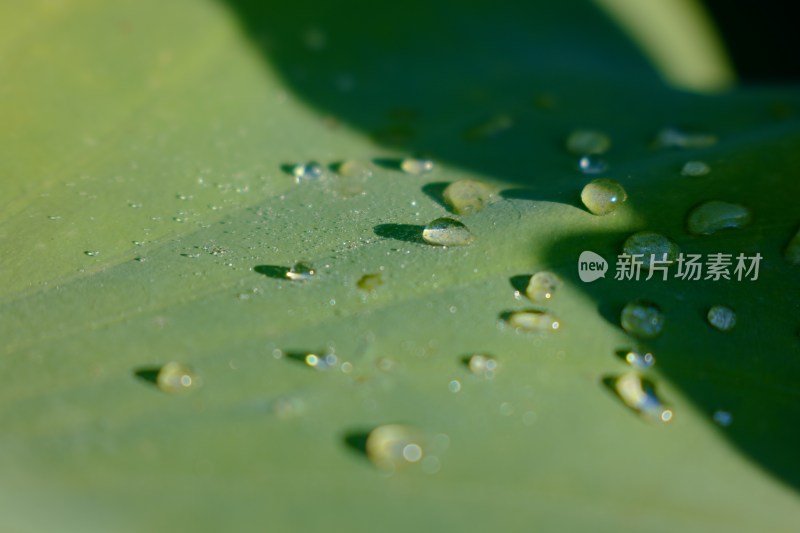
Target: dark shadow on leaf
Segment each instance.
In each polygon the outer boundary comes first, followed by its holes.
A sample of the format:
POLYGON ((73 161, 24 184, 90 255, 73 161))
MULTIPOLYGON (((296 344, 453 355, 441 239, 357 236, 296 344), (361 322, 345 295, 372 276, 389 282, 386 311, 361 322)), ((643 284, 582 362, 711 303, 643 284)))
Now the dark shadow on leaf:
POLYGON ((371 430, 365 429, 357 429, 346 433, 343 438, 344 443, 348 449, 366 459, 367 458, 366 443, 371 430))
POLYGON ((270 265, 256 265, 253 269, 256 273, 261 274, 268 277, 276 279, 287 279, 286 275, 290 270, 290 268, 284 266, 270 265))
POLYGON ((443 193, 446 188, 450 183, 448 182, 432 182, 434 183, 429 183, 422 186, 422 192, 435 202, 452 213, 453 212, 445 202, 444 200, 443 193))
POLYGON ((515 291, 519 291, 520 294, 525 294, 532 275, 528 274, 523 275, 518 275, 512 276, 509 280, 510 284, 515 291))
POLYGON ((157 366, 148 366, 144 367, 141 367, 134 370, 135 377, 147 384, 153 386, 157 386, 157 380, 161 367, 157 366))
POLYGON ((411 243, 426 244, 422 237, 423 226, 408 224, 396 224, 390 223, 376 225, 373 229, 376 235, 384 238, 398 240, 411 243))
POLYGON ((401 171, 402 159, 396 158, 374 158, 373 163, 377 166, 391 170, 401 171))

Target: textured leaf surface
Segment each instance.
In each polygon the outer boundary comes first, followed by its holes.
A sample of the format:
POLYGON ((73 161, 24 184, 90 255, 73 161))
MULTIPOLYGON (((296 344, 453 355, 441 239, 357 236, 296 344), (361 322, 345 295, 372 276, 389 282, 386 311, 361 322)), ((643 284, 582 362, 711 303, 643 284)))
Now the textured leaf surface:
POLYGON ((791 530, 799 520, 797 459, 800 279, 780 253, 798 227, 800 100, 796 89, 739 89, 721 96, 701 97, 669 89, 611 23, 585 4, 527 3, 489 10, 483 3, 396 6, 376 11, 366 3, 261 7, 255 2, 85 1, 0 4, 0 336, 0 524, 9 531, 272 530, 513 530, 638 531, 791 530), (582 249, 614 258, 628 234, 647 228, 672 237, 686 253, 762 253, 758 282, 579 282, 575 266, 582 249), (659 302, 668 317, 664 334, 649 345, 659 360, 652 378, 677 415, 669 426, 650 425, 620 403, 602 380, 627 370, 615 352, 635 344, 617 325, 620 307, 639 296, 659 302), (609 175, 623 182, 631 200, 611 216, 593 217, 578 202, 584 178, 562 146, 566 134, 578 127, 600 128, 613 138, 609 175), (419 226, 448 213, 438 199, 439 184, 462 178, 481 179, 502 189, 501 200, 462 220, 477 237, 470 247, 443 249, 418 242, 419 226), (378 424, 412 423, 438 444, 439 471, 427 474, 421 467, 383 476, 349 441, 378 424), (550 306, 563 325, 554 335, 519 334, 497 326, 502 313, 531 306, 515 298, 512 280, 544 268, 559 272, 565 283, 550 306), (281 166, 314 159, 326 165, 349 159, 390 159, 425 151, 436 163, 433 172, 416 177, 377 164, 370 179, 329 178, 297 185, 281 166), (745 229, 700 238, 685 233, 685 213, 708 198, 750 205, 755 223, 745 229), (194 366, 203 384, 185 395, 167 395, 134 373, 175 360, 194 366), (654 150, 655 132, 672 125, 718 134, 720 143, 701 150, 654 150), (329 347, 352 365, 352 372, 319 372, 274 351, 305 353, 329 347), (491 382, 472 377, 460 358, 477 351, 495 354, 502 367, 491 382), (710 329, 704 312, 719 302, 736 308, 741 323, 727 335, 710 329), (500 113, 514 118, 512 128, 476 142, 464 133, 500 113), (299 284, 272 275, 302 258, 318 266, 316 278, 299 284), (704 159, 713 170, 705 177, 679 175, 688 159, 704 159), (380 272, 384 283, 368 296, 355 285, 362 275, 380 272), (733 424, 723 429, 710 420, 717 409, 733 413, 733 424))

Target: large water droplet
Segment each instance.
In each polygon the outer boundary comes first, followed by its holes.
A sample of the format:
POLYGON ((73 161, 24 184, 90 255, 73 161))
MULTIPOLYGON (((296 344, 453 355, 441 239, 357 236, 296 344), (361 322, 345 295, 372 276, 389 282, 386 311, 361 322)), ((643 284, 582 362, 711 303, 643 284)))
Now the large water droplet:
POLYGON ((702 161, 689 161, 684 164, 680 173, 685 176, 700 176, 708 174, 711 170, 708 164, 702 161))
POLYGON ((462 246, 471 244, 474 240, 474 237, 466 226, 462 223, 456 220, 446 217, 442 217, 432 221, 423 229, 422 238, 427 242, 431 244, 443 246, 462 246))
POLYGON ((544 311, 532 309, 517 311, 509 313, 506 318, 506 323, 512 327, 519 331, 532 332, 538 332, 555 331, 559 329, 560 325, 559 321, 551 314, 544 311))
POLYGON ((653 338, 659 335, 662 331, 665 319, 663 314, 659 306, 652 302, 642 300, 628 303, 623 309, 621 315, 621 324, 624 330, 631 334, 640 338, 647 339, 653 338))
POLYGON ((615 381, 614 386, 615 390, 624 403, 644 416, 650 419, 661 422, 668 422, 672 420, 673 416, 672 410, 665 407, 654 391, 652 386, 646 381, 636 372, 629 372, 618 377, 615 381))
POLYGON ((493 356, 482 354, 475 354, 470 356, 467 363, 470 371, 476 376, 488 379, 492 379, 494 376, 497 369, 497 362, 493 356))
POLYGON ((285 274, 288 279, 295 281, 306 281, 312 278, 316 273, 314 266, 307 262, 301 261, 294 264, 285 274))
POLYGON ((635 233, 626 239, 623 248, 624 253, 630 255, 641 255, 641 262, 647 268, 651 268, 654 264, 670 264, 676 260, 680 251, 678 246, 668 238, 655 232, 644 231, 635 233))
POLYGON ((704 148, 716 144, 717 138, 714 134, 702 133, 686 132, 676 128, 665 128, 658 133, 656 140, 656 146, 663 148, 704 148))
POLYGON ((174 393, 186 391, 198 382, 195 373, 189 366, 176 362, 170 362, 161 367, 156 378, 156 384, 163 392, 174 393))
POLYGON ((466 179, 453 182, 445 188, 442 194, 444 201, 453 212, 460 215, 469 215, 477 212, 483 209, 490 200, 493 194, 492 189, 487 185, 478 181, 466 179))
POLYGON ((605 178, 601 178, 592 181, 583 188, 581 195, 581 200, 590 212, 596 215, 605 215, 615 210, 623 203, 627 200, 627 194, 621 184, 616 181, 605 178))
POLYGON ((721 305, 715 305, 709 309, 707 316, 709 324, 720 331, 729 331, 735 327, 737 318, 734 310, 729 307, 721 305))
POLYGON ((708 201, 696 207, 689 213, 687 221, 687 228, 690 233, 698 235, 707 235, 712 234, 723 229, 733 228, 741 228, 747 226, 751 220, 751 214, 750 209, 742 205, 719 201, 708 201))
POLYGON ((787 245, 784 251, 784 256, 786 260, 790 263, 794 265, 800 265, 800 229, 797 233, 790 241, 787 245))
POLYGON ((601 158, 597 156, 588 155, 580 158, 578 164, 578 169, 584 174, 591 175, 600 174, 606 171, 608 167, 607 163, 601 158))
POLYGON ((315 181, 320 179, 323 174, 323 168, 317 163, 312 161, 307 163, 298 164, 293 167, 292 172, 296 182, 299 183, 309 181, 315 181))
POLYGON ((534 274, 531 278, 526 288, 526 295, 533 303, 546 303, 550 301, 561 283, 560 279, 553 273, 546 271, 541 271, 534 274))
POLYGON ((401 161, 400 167, 405 173, 417 175, 429 172, 433 169, 433 163, 431 160, 419 158, 406 158, 401 161))
POLYGON ((375 465, 384 470, 393 471, 406 465, 419 462, 424 456, 423 438, 418 431, 410 427, 402 425, 391 424, 377 427, 370 432, 366 440, 365 449, 367 456, 375 465))
POLYGON ((566 146, 567 150, 574 154, 581 155, 592 155, 605 153, 611 147, 611 139, 604 133, 599 131, 589 130, 575 130, 566 138, 566 146))

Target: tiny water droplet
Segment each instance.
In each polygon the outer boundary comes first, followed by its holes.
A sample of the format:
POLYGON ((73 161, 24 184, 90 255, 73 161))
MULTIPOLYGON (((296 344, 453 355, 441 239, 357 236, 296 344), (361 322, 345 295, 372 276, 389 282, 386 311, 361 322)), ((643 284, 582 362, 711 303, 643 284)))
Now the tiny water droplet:
POLYGON ((623 246, 623 253, 630 255, 643 255, 640 259, 643 265, 649 269, 653 266, 653 260, 656 262, 666 262, 666 264, 671 264, 676 260, 680 251, 678 246, 668 238, 658 233, 647 231, 643 231, 635 233, 627 238, 623 246))
POLYGON ((189 366, 176 362, 170 362, 161 367, 156 378, 156 384, 163 392, 174 393, 185 391, 197 384, 197 378, 193 370, 189 366))
POLYGON ((368 293, 372 293, 379 287, 383 284, 382 275, 379 273, 364 274, 357 282, 357 287, 361 290, 368 293))
POLYGON ((292 173, 297 183, 319 180, 323 174, 323 168, 317 163, 314 161, 295 165, 292 170, 292 173))
POLYGON ((420 461, 424 455, 423 439, 419 432, 413 428, 402 425, 391 424, 377 427, 370 432, 366 440, 365 449, 368 458, 378 467, 383 470, 390 471, 420 461))
POLYGON ((796 265, 800 265, 800 229, 795 235, 789 242, 786 247, 784 251, 784 258, 791 264, 796 265))
POLYGON ((655 357, 649 352, 642 353, 635 351, 630 351, 625 355, 625 359, 628 364, 633 367, 640 370, 648 369, 655 365, 655 357))
POLYGON ((733 420, 733 417, 731 413, 723 410, 718 410, 714 412, 713 417, 714 422, 723 427, 727 427, 730 426, 733 420))
POLYGON ((702 148, 711 146, 717 143, 717 138, 714 134, 702 133, 686 132, 676 128, 665 128, 658 133, 656 140, 657 147, 664 148, 682 148, 686 149, 695 148, 702 148))
POLYGON ((685 176, 702 176, 710 173, 711 169, 708 164, 702 161, 689 161, 684 164, 680 173, 685 176))
POLYGON ((475 180, 465 179, 456 181, 448 185, 443 191, 442 196, 445 203, 452 212, 461 215, 468 215, 473 214, 483 209, 489 202, 493 195, 493 190, 488 185, 475 180))
POLYGON ((657 396, 651 385, 647 382, 637 373, 632 371, 616 378, 614 385, 615 390, 624 403, 644 416, 655 421, 667 423, 671 421, 673 417, 673 411, 667 408, 657 396))
POLYGON ((316 273, 314 266, 307 262, 300 261, 296 263, 286 272, 285 276, 289 279, 295 281, 306 281, 311 279, 316 273))
POLYGON ((526 289, 526 295, 533 303, 546 303, 550 301, 561 283, 560 279, 556 275, 551 272, 545 271, 541 271, 534 274, 530 279, 526 289))
POLYGON ((320 355, 313 353, 307 354, 304 359, 305 364, 310 367, 319 370, 328 370, 336 367, 340 364, 338 358, 332 350, 329 350, 325 353, 320 355))
POLYGON ((62 217, 59 215, 49 215, 47 218, 50 220, 60 220, 62 217))
POLYGON ((478 354, 473 354, 468 361, 468 367, 473 375, 487 379, 492 379, 495 375, 498 365, 496 360, 492 355, 478 354))
POLYGON ((659 335, 663 329, 664 321, 664 316, 659 306, 652 302, 641 300, 628 303, 623 309, 621 315, 621 324, 624 330, 631 334, 640 338, 647 339, 653 338, 659 335))
POLYGON ((559 321, 551 314, 544 311, 533 309, 511 312, 506 319, 507 324, 519 331, 530 332, 538 332, 555 331, 559 329, 560 325, 559 321))
POLYGON ((433 169, 433 163, 430 159, 412 158, 406 158, 401 161, 400 167, 403 172, 410 174, 417 175, 429 172, 433 169))
POLYGON ((566 147, 569 152, 580 156, 587 155, 595 155, 604 153, 611 147, 611 139, 603 132, 592 130, 575 130, 566 138, 566 147))
POLYGON ((742 205, 719 201, 708 201, 691 210, 687 219, 687 228, 690 233, 697 235, 709 235, 724 229, 733 229, 745 227, 751 222, 751 214, 750 209, 742 205))
POLYGON ((578 169, 584 174, 588 175, 601 174, 607 170, 608 166, 605 160, 597 156, 587 155, 580 158, 578 162, 578 169))
POLYGON ((627 193, 620 183, 614 180, 603 178, 599 178, 591 182, 584 187, 581 194, 581 200, 589 211, 596 215, 605 215, 615 210, 623 203, 627 200, 627 193))
POLYGON ((461 385, 460 381, 457 380, 453 380, 449 382, 448 387, 451 393, 458 393, 461 389, 461 385))
POLYGON ((90 257, 94 257, 99 255, 101 253, 98 251, 84 251, 84 254, 90 257))
POLYGON ((441 217, 430 222, 423 230, 422 237, 427 243, 442 246, 462 246, 471 244, 474 240, 474 237, 466 226, 462 223, 456 220, 446 217, 441 217))
POLYGON ((729 331, 735 327, 737 318, 734 310, 729 307, 721 305, 715 305, 709 309, 707 316, 709 324, 719 331, 729 331))

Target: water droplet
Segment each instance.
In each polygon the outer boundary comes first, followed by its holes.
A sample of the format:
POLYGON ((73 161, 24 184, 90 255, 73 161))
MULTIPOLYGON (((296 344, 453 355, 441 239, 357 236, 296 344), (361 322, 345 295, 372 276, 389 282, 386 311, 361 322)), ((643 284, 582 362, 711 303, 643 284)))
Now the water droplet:
POLYGON ((723 410, 718 410, 714 412, 713 417, 714 422, 723 427, 727 427, 731 425, 733 418, 731 413, 723 410))
POLYGON ((90 257, 94 257, 99 255, 101 253, 98 251, 84 251, 84 254, 90 257))
POLYGON ((566 144, 567 150, 574 154, 582 156, 585 155, 595 155, 604 153, 611 147, 611 139, 604 133, 599 131, 589 130, 575 130, 567 137, 566 144))
POLYGON ((551 314, 544 311, 533 309, 518 311, 509 313, 506 319, 507 324, 519 331, 532 332, 536 332, 555 331, 559 329, 560 325, 559 321, 551 314))
POLYGON ((407 426, 391 424, 377 427, 370 432, 366 440, 365 449, 367 456, 375 465, 384 470, 393 471, 400 467, 420 461, 424 455, 424 448, 421 436, 417 430, 407 426))
POLYGON ((442 193, 443 199, 447 206, 455 213, 461 215, 468 215, 473 214, 483 209, 492 198, 493 192, 489 186, 481 182, 474 180, 465 179, 456 181, 448 185, 442 193))
POLYGON ((284 275, 289 279, 295 281, 306 281, 311 279, 316 273, 316 269, 308 262, 299 261, 292 266, 284 275))
POLYGON ((367 162, 355 160, 346 160, 340 164, 336 170, 339 175, 343 177, 354 178, 367 178, 372 176, 372 169, 367 162))
POLYGON ((736 315, 733 309, 722 305, 715 305, 709 309, 707 316, 709 324, 720 331, 729 331, 735 327, 736 323, 736 315))
POLYGON ((784 251, 784 256, 787 261, 791 264, 796 265, 800 265, 800 229, 787 245, 784 251))
POLYGON ((305 363, 310 367, 320 370, 328 370, 335 367, 339 364, 338 358, 333 351, 329 351, 322 355, 310 353, 305 356, 305 363))
POLYGON ((459 221, 446 217, 442 217, 432 221, 423 229, 422 238, 430 244, 442 246, 462 246, 471 244, 474 240, 474 237, 466 226, 459 221))
POLYGON ((461 389, 461 383, 457 380, 453 380, 449 382, 448 387, 451 393, 458 393, 461 389))
POLYGON ((642 264, 648 269, 653 266, 653 259, 656 263, 663 262, 670 264, 676 260, 680 251, 678 246, 668 238, 655 232, 643 231, 634 234, 627 238, 623 246, 623 253, 630 255, 642 255, 641 260, 642 264))
POLYGON ((170 362, 161 367, 157 374, 156 381, 157 386, 164 392, 173 393, 181 392, 187 390, 197 383, 197 379, 195 373, 189 366, 176 362, 170 362))
POLYGON ((471 141, 478 141, 496 136, 512 127, 514 122, 511 115, 503 113, 496 115, 481 123, 467 129, 464 134, 465 139, 471 141))
POLYGON ((653 338, 659 335, 663 329, 664 321, 664 316, 659 306, 652 302, 642 300, 628 303, 623 309, 621 315, 621 324, 624 330, 631 334, 640 338, 647 339, 653 338))
POLYGON ((297 183, 319 180, 323 174, 323 168, 317 163, 312 161, 307 163, 299 164, 295 165, 292 170, 292 173, 297 183))
POLYGON ((708 201, 696 207, 689 213, 687 221, 687 228, 690 233, 697 235, 709 235, 724 229, 732 229, 745 227, 751 222, 751 212, 747 207, 737 204, 720 201, 708 201))
POLYGON ((379 273, 364 274, 357 282, 357 287, 364 292, 371 293, 383 284, 382 275, 379 273))
POLYGON ((49 215, 47 218, 50 220, 60 220, 62 217, 59 215, 49 215))
POLYGON ((469 357, 468 364, 469 370, 476 376, 488 379, 492 379, 495 375, 497 368, 497 362, 493 356, 481 354, 475 354, 469 357))
POLYGON ((612 212, 627 200, 627 193, 620 183, 614 180, 604 178, 600 178, 592 181, 583 188, 581 195, 581 200, 590 212, 596 215, 605 215, 612 212))
POLYGON ((580 158, 578 164, 578 169, 584 174, 591 175, 600 174, 606 171, 608 167, 607 163, 603 159, 596 156, 588 155, 580 158))
POLYGON ((670 422, 673 417, 673 413, 671 409, 666 408, 656 394, 651 384, 643 379, 637 372, 629 372, 618 377, 615 381, 614 388, 618 395, 626 405, 652 420, 663 422, 670 422))
POLYGON ((676 128, 665 128, 658 133, 656 140, 656 146, 663 148, 702 148, 714 145, 717 141, 717 137, 713 134, 703 133, 686 132, 676 128))
POLYGON ((650 352, 641 353, 634 351, 630 351, 625 356, 626 362, 633 367, 641 370, 648 369, 655 365, 655 357, 650 352))
POLYGON ((551 300, 556 290, 561 284, 560 279, 553 273, 546 271, 541 271, 534 274, 530 279, 526 289, 526 295, 533 303, 547 303, 551 300))
POLYGON ((405 173, 417 175, 429 172, 433 169, 433 163, 431 160, 418 158, 406 158, 401 161, 400 167, 405 173))
POLYGON ((700 176, 708 174, 711 170, 708 164, 702 161, 689 161, 684 164, 680 173, 685 176, 700 176))

